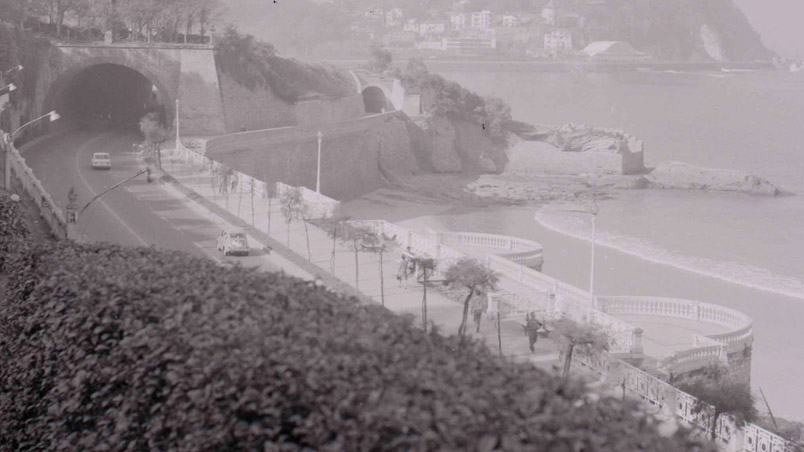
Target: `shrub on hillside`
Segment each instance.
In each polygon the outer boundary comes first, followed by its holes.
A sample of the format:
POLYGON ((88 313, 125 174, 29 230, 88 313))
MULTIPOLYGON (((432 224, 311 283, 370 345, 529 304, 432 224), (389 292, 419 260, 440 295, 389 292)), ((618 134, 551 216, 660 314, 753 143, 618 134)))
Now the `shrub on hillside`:
POLYGON ((354 94, 353 82, 346 75, 331 67, 323 65, 312 65, 296 60, 277 56, 274 47, 270 44, 258 42, 252 35, 242 35, 231 26, 216 44, 216 61, 221 71, 231 76, 235 81, 251 90, 261 87, 270 87, 274 94, 285 101, 292 103, 302 99, 311 97, 342 98, 354 94))
POLYGON ((480 125, 492 140, 505 145, 508 127, 512 122, 510 107, 501 99, 491 97, 485 98, 463 87, 457 83, 446 79, 439 75, 430 73, 421 59, 412 59, 405 68, 396 73, 406 90, 421 94, 422 109, 426 112, 451 117, 480 125))
POLYGON ((54 246, 33 246, 10 255, 5 267, 10 297, 0 305, 0 360, 0 450, 146 450, 527 450, 670 451, 715 450, 692 439, 685 430, 664 438, 655 433, 655 421, 632 403, 606 397, 593 402, 579 382, 565 383, 528 365, 508 364, 471 340, 457 352, 458 339, 412 328, 410 318, 398 317, 377 306, 362 305, 297 279, 240 267, 224 268, 208 260, 147 248, 59 243, 54 246))

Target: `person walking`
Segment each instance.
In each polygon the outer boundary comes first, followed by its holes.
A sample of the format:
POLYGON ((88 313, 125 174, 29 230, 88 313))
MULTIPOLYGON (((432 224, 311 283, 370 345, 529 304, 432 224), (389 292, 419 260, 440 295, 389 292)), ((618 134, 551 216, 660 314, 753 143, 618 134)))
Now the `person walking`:
POLYGON ((404 252, 401 257, 401 262, 397 274, 397 279, 399 283, 399 286, 401 289, 403 278, 405 282, 405 286, 407 289, 408 270, 408 257, 404 252))
POLYGON ((543 327, 543 323, 536 319, 536 314, 532 312, 526 315, 526 324, 525 328, 528 338, 530 351, 535 354, 535 344, 538 339, 538 331, 543 327))
POLYGON ((479 290, 475 290, 471 303, 474 321, 476 328, 476 332, 479 333, 483 313, 488 309, 488 300, 486 294, 479 290))

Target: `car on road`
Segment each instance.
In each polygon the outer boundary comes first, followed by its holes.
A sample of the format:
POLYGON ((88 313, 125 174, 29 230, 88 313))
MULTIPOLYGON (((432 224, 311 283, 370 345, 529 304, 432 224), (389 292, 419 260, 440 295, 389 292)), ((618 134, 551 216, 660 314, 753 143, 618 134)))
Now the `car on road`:
POLYGON ((91 161, 91 167, 94 169, 111 169, 111 159, 109 153, 102 152, 98 152, 93 154, 91 161))
POLYGON ((232 255, 249 255, 249 248, 247 238, 245 232, 241 231, 231 231, 223 230, 217 239, 217 250, 223 252, 225 256, 232 255))

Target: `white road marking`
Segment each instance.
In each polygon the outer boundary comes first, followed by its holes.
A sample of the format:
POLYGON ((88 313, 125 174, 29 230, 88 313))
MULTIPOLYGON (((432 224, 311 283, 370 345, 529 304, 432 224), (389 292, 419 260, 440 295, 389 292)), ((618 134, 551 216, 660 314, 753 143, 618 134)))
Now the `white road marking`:
MULTIPOLYGON (((101 134, 96 137, 91 139, 82 145, 76 153, 75 161, 78 174, 81 179, 92 194, 93 196, 97 196, 97 192, 94 191, 89 183, 81 172, 81 168, 80 159, 82 151, 92 143, 108 134, 101 134)), ((127 230, 144 246, 150 245, 140 236, 119 216, 106 204, 104 200, 99 198, 97 201, 106 208, 106 210, 112 214, 123 226, 127 230)))

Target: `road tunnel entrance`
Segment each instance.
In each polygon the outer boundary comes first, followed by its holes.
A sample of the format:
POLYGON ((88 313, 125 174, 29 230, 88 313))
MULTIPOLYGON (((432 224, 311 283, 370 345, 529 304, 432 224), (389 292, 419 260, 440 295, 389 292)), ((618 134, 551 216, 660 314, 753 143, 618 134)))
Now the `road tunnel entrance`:
POLYGON ((376 86, 368 86, 362 92, 363 100, 366 113, 382 113, 393 110, 387 97, 382 89, 376 86))
POLYGON ((157 112, 163 123, 167 123, 163 94, 151 80, 136 70, 117 64, 104 63, 90 66, 82 69, 63 81, 55 93, 52 107, 61 114, 65 121, 80 127, 126 130, 138 130, 138 124, 141 117, 150 112, 157 112))

